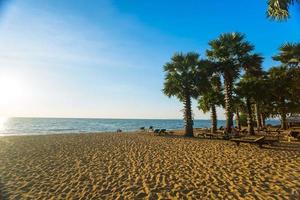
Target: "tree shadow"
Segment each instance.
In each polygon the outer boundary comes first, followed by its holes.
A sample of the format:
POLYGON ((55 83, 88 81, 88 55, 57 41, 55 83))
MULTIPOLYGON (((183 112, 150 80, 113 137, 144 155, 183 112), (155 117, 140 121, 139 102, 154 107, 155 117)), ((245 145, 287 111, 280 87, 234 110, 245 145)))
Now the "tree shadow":
POLYGON ((0 198, 1 200, 5 200, 8 199, 8 193, 5 191, 4 186, 4 185, 1 181, 0 183, 0 198))
POLYGON ((298 144, 281 144, 283 143, 280 144, 269 146, 264 145, 263 147, 264 149, 268 149, 282 151, 282 150, 287 151, 299 151, 300 153, 300 143, 298 144))

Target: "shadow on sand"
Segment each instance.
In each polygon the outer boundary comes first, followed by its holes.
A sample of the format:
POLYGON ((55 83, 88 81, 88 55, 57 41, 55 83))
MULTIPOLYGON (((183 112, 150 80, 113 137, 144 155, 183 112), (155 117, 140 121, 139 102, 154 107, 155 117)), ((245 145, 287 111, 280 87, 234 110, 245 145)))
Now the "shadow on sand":
POLYGON ((0 199, 3 200, 8 199, 8 195, 5 190, 4 187, 4 185, 1 181, 0 184, 0 199))
POLYGON ((281 143, 271 146, 263 146, 264 149, 281 150, 288 151, 299 151, 300 153, 300 144, 299 142, 297 143, 281 143))
MULTIPOLYGON (((284 143, 280 143, 272 145, 263 145, 262 148, 265 149, 275 150, 282 151, 299 151, 300 153, 300 142, 296 142, 290 143, 282 142, 284 143)), ((190 140, 219 140, 228 141, 230 140, 226 140, 218 138, 214 138, 210 139, 211 138, 195 137, 187 137, 180 135, 174 135, 166 133, 167 134, 161 135, 156 135, 154 136, 158 136, 166 138, 180 138, 190 140)), ((242 148, 241 146, 240 148, 242 148)))

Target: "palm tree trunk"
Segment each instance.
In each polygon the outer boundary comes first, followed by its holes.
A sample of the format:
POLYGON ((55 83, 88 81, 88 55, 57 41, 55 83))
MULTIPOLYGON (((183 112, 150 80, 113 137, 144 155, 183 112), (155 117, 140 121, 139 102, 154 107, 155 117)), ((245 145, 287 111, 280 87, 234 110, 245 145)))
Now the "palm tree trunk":
POLYGON ((259 105, 257 102, 255 105, 256 119, 257 126, 257 130, 261 130, 262 127, 261 118, 259 105))
POLYGON ((232 99, 232 80, 229 75, 224 74, 226 75, 224 77, 225 95, 225 103, 226 121, 226 126, 225 130, 227 133, 231 133, 232 125, 233 127, 233 122, 232 99))
POLYGON ((287 128, 287 126, 286 123, 287 125, 286 120, 286 115, 287 114, 283 113, 281 115, 281 128, 284 130, 288 129, 287 128))
POLYGON ((239 130, 241 130, 241 126, 240 121, 239 111, 237 107, 236 112, 236 123, 239 130))
POLYGON ((191 107, 191 99, 190 95, 186 95, 184 102, 184 112, 185 128, 185 136, 191 137, 195 136, 193 134, 193 123, 191 107))
POLYGON ((251 103, 249 98, 246 98, 247 115, 247 122, 248 128, 248 132, 250 135, 254 135, 253 121, 252 114, 251 103))
POLYGON ((265 127, 266 126, 265 121, 266 118, 264 114, 263 113, 259 114, 261 115, 261 121, 262 127, 265 127))
POLYGON ((214 104, 211 106, 211 119, 212 123, 211 130, 212 133, 216 133, 217 127, 217 119, 216 108, 214 104))
POLYGON ((286 107, 284 98, 282 98, 282 104, 281 102, 282 107, 281 116, 281 127, 284 131, 285 130, 287 129, 286 114, 286 107))

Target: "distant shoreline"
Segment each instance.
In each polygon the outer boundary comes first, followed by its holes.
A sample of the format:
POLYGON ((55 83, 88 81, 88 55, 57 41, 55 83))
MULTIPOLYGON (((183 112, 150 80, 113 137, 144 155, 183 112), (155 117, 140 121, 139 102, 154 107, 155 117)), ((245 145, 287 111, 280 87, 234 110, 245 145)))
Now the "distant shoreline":
MULTIPOLYGON (((148 119, 94 119, 72 118, 10 118, 5 121, 0 122, 0 136, 11 135, 38 135, 61 134, 65 134, 80 133, 84 134, 93 133, 115 132, 120 129, 124 132, 132 132, 139 131, 140 128, 143 127, 147 130, 151 126, 155 129, 182 130, 184 126, 184 121, 180 119, 176 120, 175 119, 171 120, 155 119, 154 120, 148 119)), ((211 120, 194 120, 194 128, 210 128, 211 124, 211 120)), ((225 126, 225 120, 218 120, 218 127, 225 126)), ((273 120, 272 121, 267 121, 267 125, 269 122, 273 125, 279 124, 279 121, 273 120)))
MULTIPOLYGON (((9 118, 15 118, 32 119, 84 119, 107 120, 183 120, 180 118, 114 118, 106 117, 108 118, 96 117, 21 117, 15 116, 17 117, 6 117, 9 118)), ((212 120, 210 119, 193 119, 196 120, 212 120)), ((219 119, 217 120, 223 121, 227 120, 225 119, 219 119)))

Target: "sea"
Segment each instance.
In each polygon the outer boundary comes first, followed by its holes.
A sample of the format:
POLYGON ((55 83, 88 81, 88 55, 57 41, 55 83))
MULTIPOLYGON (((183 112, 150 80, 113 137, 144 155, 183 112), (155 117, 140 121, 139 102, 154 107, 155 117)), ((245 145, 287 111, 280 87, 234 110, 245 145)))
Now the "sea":
MULTIPOLYGON (((116 132, 119 128, 124 132, 138 131, 142 127, 148 128, 151 126, 155 129, 161 129, 174 130, 183 129, 184 125, 183 120, 177 119, 99 119, 91 118, 93 119, 81 118, 0 118, 0 136, 25 135, 38 135, 70 133, 81 133, 112 132, 116 132)), ((210 127, 210 120, 199 120, 195 119, 194 122, 194 128, 206 128, 210 127)), ((277 120, 268 120, 267 124, 277 125, 280 122, 277 120)), ((225 126, 225 120, 218 120, 218 126, 225 126)))

